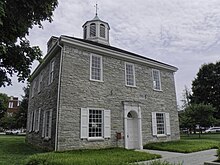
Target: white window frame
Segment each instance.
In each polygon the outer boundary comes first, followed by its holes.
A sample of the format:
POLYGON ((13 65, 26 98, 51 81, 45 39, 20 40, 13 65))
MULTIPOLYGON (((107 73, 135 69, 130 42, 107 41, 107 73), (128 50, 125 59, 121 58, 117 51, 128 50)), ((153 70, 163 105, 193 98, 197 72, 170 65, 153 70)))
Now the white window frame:
POLYGON ((125 62, 125 85, 131 87, 136 87, 136 81, 135 76, 136 78, 135 73, 135 65, 132 63, 125 62), (127 79, 128 81, 127 76, 128 76, 127 71, 127 65, 128 65, 132 66, 133 74, 132 73, 133 81, 133 85, 129 84, 128 83, 127 79))
POLYGON ((111 138, 111 112, 110 110, 106 110, 101 108, 81 108, 81 131, 80 129, 81 134, 81 136, 80 134, 81 139, 86 139, 90 141, 102 140, 106 139, 111 138), (89 111, 92 110, 98 110, 102 111, 102 136, 100 137, 89 137, 89 111))
POLYGON ((29 132, 32 132, 34 129, 34 113, 36 112, 32 111, 29 113, 29 132))
POLYGON ((54 76, 54 69, 55 63, 55 59, 52 59, 50 63, 49 70, 49 80, 48 85, 49 85, 53 82, 54 76))
POLYGON ((102 56, 94 54, 91 54, 90 57, 90 80, 94 81, 103 82, 103 63, 102 56), (93 79, 92 76, 93 78, 92 71, 93 67, 92 66, 93 57, 101 58, 100 59, 100 68, 93 68, 96 69, 100 69, 100 76, 99 74, 100 78, 101 79, 93 79))
POLYGON ((171 135, 170 124, 170 120, 169 113, 161 112, 152 112, 152 132, 153 136, 158 136, 158 137, 162 136, 166 136, 171 135), (164 120, 164 134, 159 134, 158 131, 157 119, 156 114, 163 114, 164 120))
POLYGON ((38 93, 40 93, 42 87, 43 77, 42 71, 39 76, 38 87, 38 93))
POLYGON ((48 140, 51 138, 52 123, 52 110, 53 109, 44 111, 43 120, 42 137, 48 140), (48 115, 50 116, 45 116, 48 115))
POLYGON ((160 70, 154 69, 152 69, 152 73, 153 85, 153 89, 157 91, 162 91, 161 86, 161 81, 160 70), (157 78, 159 79, 155 80, 155 72, 157 72, 158 76, 157 78), (157 82, 159 85, 159 89, 157 86, 157 82))
POLYGON ((10 101, 9 102, 8 108, 13 108, 13 103, 14 102, 10 101))
POLYGON ((41 112, 41 108, 40 108, 36 110, 35 109, 34 123, 34 130, 35 132, 39 132, 40 118, 41 112))

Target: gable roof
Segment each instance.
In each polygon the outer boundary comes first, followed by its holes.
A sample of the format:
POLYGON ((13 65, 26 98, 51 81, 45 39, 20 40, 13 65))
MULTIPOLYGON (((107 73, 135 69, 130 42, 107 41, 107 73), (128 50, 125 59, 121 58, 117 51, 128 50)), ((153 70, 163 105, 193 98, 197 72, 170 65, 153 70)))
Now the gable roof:
POLYGON ((56 39, 57 39, 57 42, 52 47, 46 55, 42 63, 40 63, 31 76, 29 80, 32 81, 37 75, 41 70, 42 67, 46 65, 51 58, 53 58, 53 56, 61 47, 62 43, 67 43, 74 44, 86 47, 87 46, 91 47, 91 49, 96 47, 96 49, 101 49, 101 48, 106 51, 113 51, 110 53, 120 56, 119 53, 123 54, 122 58, 130 58, 131 60, 135 60, 140 62, 144 62, 152 65, 153 66, 157 66, 163 68, 165 68, 174 72, 175 72, 179 69, 178 68, 173 66, 147 57, 131 52, 115 47, 108 45, 107 45, 92 41, 79 38, 67 36, 65 35, 61 35, 58 39, 58 37, 51 36, 56 39))
POLYGON ((115 47, 108 45, 103 44, 96 42, 92 41, 79 38, 67 36, 66 35, 62 35, 61 37, 65 37, 73 40, 76 40, 86 43, 97 46, 111 50, 119 52, 126 54, 128 54, 134 57, 136 57, 140 58, 144 60, 153 61, 151 62, 161 64, 170 68, 173 68, 173 71, 177 71, 178 69, 178 68, 168 64, 152 59, 138 54, 131 52, 115 47))

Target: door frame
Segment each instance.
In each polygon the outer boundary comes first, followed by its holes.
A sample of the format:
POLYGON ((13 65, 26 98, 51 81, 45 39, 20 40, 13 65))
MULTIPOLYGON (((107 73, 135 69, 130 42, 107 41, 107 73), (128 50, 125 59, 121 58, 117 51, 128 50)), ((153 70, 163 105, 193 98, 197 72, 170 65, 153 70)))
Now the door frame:
POLYGON ((140 103, 134 102, 129 102, 125 101, 127 102, 123 102, 124 108, 124 132, 125 144, 125 148, 128 149, 128 141, 127 134, 128 130, 127 123, 128 118, 127 116, 130 111, 132 111, 136 112, 137 116, 138 128, 138 145, 136 149, 143 149, 142 140, 142 129, 141 112, 141 108, 139 104, 140 103))

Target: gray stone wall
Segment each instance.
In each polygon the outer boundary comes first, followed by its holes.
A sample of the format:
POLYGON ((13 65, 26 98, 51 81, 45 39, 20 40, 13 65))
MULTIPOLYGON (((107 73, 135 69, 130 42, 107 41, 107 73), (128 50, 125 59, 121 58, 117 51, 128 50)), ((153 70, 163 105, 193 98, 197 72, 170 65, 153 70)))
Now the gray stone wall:
POLYGON ((56 112, 57 106, 58 85, 59 68, 60 62, 60 52, 53 57, 55 61, 54 74, 54 78, 52 83, 48 85, 49 80, 49 76, 50 62, 49 62, 42 68, 43 80, 41 91, 38 93, 37 91, 40 74, 39 73, 37 77, 35 77, 31 83, 31 87, 32 89, 33 82, 36 81, 36 85, 34 97, 31 97, 31 92, 33 91, 30 91, 29 97, 28 118, 27 125, 29 125, 30 119, 29 115, 30 113, 31 112, 41 108, 39 132, 33 132, 35 131, 29 132, 28 130, 26 137, 27 142, 45 149, 50 150, 54 150, 55 138, 56 118, 57 110, 56 112), (43 119, 43 115, 45 110, 51 110, 52 108, 52 124, 51 137, 49 140, 42 137, 43 119))
POLYGON ((175 140, 179 138, 179 129, 177 112, 174 76, 172 72, 158 68, 153 68, 141 63, 135 63, 131 61, 125 61, 122 59, 117 59, 107 55, 97 54, 102 56, 103 60, 103 82, 90 81, 90 52, 86 50, 83 50, 66 45, 64 46, 61 83, 58 132, 58 150, 64 150, 82 148, 120 147, 124 147, 124 140, 116 140, 116 132, 124 132, 123 109, 123 101, 133 101, 141 103, 143 144, 153 141, 158 141, 175 140), (103 141, 96 141, 92 142, 85 139, 80 139, 80 108, 102 108, 111 110, 111 138, 103 141), (151 112, 170 112, 171 136, 161 138, 153 137, 152 133, 151 112), (135 64, 136 83, 136 87, 129 87, 125 86, 125 62, 131 62, 135 64), (161 74, 161 79, 162 91, 154 91, 152 87, 153 86, 152 79, 152 69, 159 69, 161 74))

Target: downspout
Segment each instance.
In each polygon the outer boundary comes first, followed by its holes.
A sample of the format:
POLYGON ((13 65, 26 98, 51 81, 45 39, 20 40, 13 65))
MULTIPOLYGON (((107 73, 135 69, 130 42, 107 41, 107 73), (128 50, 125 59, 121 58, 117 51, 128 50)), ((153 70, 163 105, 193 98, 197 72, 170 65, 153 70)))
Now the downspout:
POLYGON ((56 126, 55 141, 55 151, 58 151, 58 129, 59 115, 60 99, 60 93, 61 77, 62 68, 63 56, 63 47, 59 44, 59 40, 57 44, 61 49, 60 64, 59 69, 59 73, 58 86, 57 101, 57 107, 56 122, 56 126))

